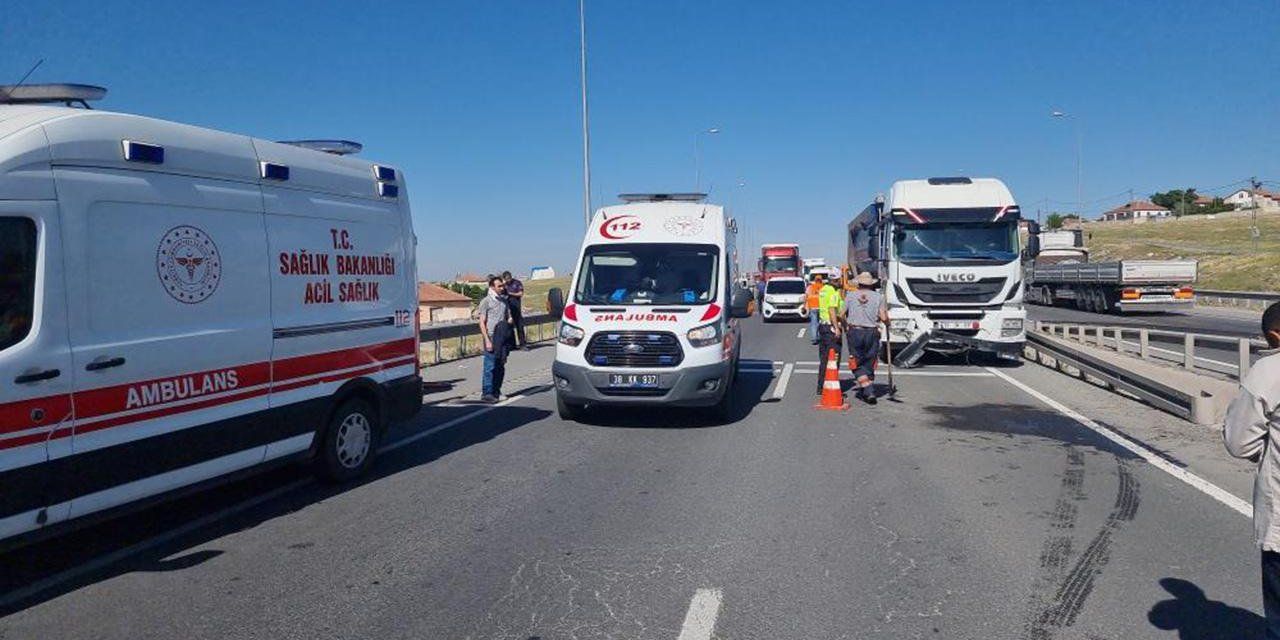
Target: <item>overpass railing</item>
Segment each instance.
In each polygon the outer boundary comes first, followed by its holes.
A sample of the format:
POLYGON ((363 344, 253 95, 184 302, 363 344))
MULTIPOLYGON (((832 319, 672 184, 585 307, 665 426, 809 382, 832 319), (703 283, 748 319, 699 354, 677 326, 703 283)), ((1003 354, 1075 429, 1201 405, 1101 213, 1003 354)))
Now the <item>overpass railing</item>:
POLYGON ((1110 326, 1037 321, 1034 328, 1038 331, 1058 338, 1105 349, 1151 361, 1161 361, 1179 366, 1191 371, 1208 372, 1238 380, 1247 374, 1259 351, 1268 348, 1264 342, 1246 338, 1196 333, 1189 333, 1124 326, 1110 326))

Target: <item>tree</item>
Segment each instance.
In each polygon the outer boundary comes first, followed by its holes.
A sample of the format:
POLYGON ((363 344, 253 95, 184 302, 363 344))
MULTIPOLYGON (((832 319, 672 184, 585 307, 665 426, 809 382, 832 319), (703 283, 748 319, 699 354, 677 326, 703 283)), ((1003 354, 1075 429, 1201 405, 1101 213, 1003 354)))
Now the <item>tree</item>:
POLYGON ((1193 186, 1183 190, 1176 189, 1165 192, 1152 194, 1150 198, 1151 202, 1171 210, 1175 216, 1209 214, 1232 210, 1232 206, 1225 204, 1221 198, 1216 197, 1208 204, 1200 205, 1196 204, 1197 199, 1201 197, 1193 186))
POLYGON ((1055 212, 1048 215, 1046 219, 1045 225, 1048 230, 1054 230, 1061 229, 1066 218, 1060 213, 1055 212))

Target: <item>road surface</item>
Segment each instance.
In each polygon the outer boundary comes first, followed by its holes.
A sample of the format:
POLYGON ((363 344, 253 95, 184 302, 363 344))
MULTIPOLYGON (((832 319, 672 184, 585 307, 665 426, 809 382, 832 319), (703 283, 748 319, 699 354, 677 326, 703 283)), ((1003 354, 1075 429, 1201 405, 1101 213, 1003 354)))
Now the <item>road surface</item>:
POLYGON ((496 408, 474 404, 478 360, 432 368, 432 390, 419 417, 391 431, 373 476, 355 485, 321 485, 290 467, 0 557, 0 638, 509 638, 517 640, 576 638, 1070 638, 1093 639, 1261 637, 1258 562, 1245 505, 1251 481, 1250 465, 1227 459, 1215 434, 1034 364, 992 367, 940 360, 896 376, 900 400, 840 413, 814 412, 818 360, 799 324, 746 322, 736 421, 717 427, 685 412, 597 411, 588 425, 560 421, 547 385, 551 348, 513 354, 511 398, 496 408))

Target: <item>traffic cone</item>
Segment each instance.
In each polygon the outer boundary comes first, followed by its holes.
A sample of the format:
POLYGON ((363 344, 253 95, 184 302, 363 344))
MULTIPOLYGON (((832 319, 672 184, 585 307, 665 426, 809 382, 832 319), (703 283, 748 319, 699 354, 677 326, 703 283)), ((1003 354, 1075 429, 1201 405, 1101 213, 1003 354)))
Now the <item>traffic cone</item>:
POLYGON ((826 368, 821 401, 814 407, 820 410, 833 411, 845 411, 850 409, 850 405, 845 402, 839 379, 838 358, 835 349, 830 349, 826 368))

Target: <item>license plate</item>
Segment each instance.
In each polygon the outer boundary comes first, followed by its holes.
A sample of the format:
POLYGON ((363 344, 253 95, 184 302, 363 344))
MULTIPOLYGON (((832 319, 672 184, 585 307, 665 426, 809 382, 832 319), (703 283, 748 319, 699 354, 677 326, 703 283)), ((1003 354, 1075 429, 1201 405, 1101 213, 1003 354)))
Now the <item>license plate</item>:
POLYGON ((654 374, 610 374, 609 381, 609 387, 653 388, 658 386, 658 375, 654 374))
POLYGON ((943 329, 971 329, 973 326, 973 321, 961 320, 936 320, 935 323, 938 328, 943 329))

